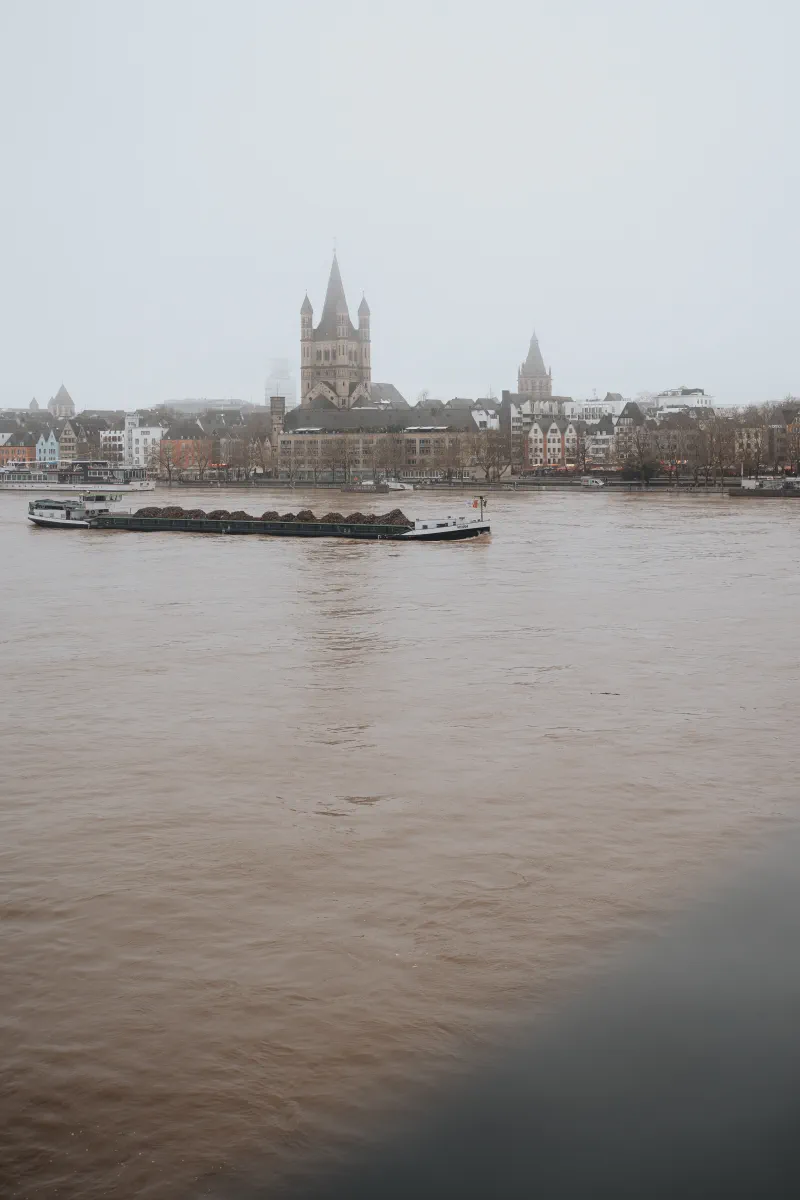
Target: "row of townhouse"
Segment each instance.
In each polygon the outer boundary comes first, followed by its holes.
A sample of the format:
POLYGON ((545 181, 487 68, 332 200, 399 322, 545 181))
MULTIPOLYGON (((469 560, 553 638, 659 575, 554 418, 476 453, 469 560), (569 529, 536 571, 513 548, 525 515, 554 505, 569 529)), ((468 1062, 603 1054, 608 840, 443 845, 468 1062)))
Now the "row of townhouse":
POLYGON ((697 466, 713 462, 720 468, 758 474, 763 469, 800 471, 800 404, 775 404, 741 410, 712 408, 704 404, 677 410, 661 408, 649 419, 635 402, 628 402, 617 421, 614 433, 614 460, 621 464, 648 456, 666 465, 685 464, 697 466))

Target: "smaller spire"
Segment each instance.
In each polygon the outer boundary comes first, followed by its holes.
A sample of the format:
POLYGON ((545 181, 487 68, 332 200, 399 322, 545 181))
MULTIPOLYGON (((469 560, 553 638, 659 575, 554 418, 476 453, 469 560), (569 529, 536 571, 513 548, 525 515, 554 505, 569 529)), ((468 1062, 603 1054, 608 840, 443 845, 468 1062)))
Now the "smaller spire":
POLYGON ((307 293, 307 291, 300 311, 302 315, 309 315, 313 313, 313 309, 307 293))
POLYGON ((370 309, 364 294, 362 292, 362 299, 360 304, 358 308, 358 316, 370 316, 370 309))

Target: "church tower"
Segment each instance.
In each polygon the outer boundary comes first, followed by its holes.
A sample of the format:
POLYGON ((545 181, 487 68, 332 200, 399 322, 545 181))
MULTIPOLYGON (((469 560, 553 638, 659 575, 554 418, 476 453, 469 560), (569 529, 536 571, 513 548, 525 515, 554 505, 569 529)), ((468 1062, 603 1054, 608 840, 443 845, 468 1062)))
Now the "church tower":
POLYGON ((518 393, 530 396, 534 399, 549 399, 552 395, 552 373, 548 372, 545 368, 536 333, 533 332, 527 357, 524 363, 520 366, 518 374, 518 393))
POLYGON ((307 294, 301 308, 301 405, 308 406, 315 402, 345 409, 368 400, 371 375, 370 348, 370 310, 364 298, 358 310, 359 323, 358 330, 351 322, 336 254, 334 253, 321 319, 317 329, 313 328, 313 309, 307 294))

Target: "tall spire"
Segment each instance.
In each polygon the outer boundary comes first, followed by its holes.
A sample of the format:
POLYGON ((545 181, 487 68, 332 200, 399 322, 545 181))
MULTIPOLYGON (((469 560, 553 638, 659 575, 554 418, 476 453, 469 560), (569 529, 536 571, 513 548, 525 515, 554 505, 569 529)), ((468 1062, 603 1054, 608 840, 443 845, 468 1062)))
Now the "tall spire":
POLYGON ((536 333, 533 332, 527 357, 524 364, 523 371, 526 376, 544 376, 547 374, 541 353, 536 333))
POLYGON ((338 330, 338 316, 343 315, 347 316, 348 326, 352 329, 349 318, 349 313, 336 254, 334 251, 333 259, 320 324, 317 331, 317 336, 324 338, 336 338, 338 330))

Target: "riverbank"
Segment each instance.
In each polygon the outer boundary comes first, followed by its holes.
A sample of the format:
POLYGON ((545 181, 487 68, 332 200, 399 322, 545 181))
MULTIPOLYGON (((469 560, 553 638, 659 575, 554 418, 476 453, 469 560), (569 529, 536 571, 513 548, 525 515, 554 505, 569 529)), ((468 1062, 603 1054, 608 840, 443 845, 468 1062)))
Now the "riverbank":
MULTIPOLYGON (((423 481, 414 483, 414 492, 474 495, 480 492, 518 492, 548 490, 563 490, 596 494, 599 489, 583 489, 579 478, 537 477, 531 479, 509 480, 488 483, 484 481, 446 482, 423 481)), ((183 480, 171 482, 157 481, 157 487, 213 492, 227 490, 346 492, 367 497, 382 493, 368 491, 353 493, 352 486, 340 482, 318 482, 278 479, 251 479, 235 481, 213 481, 183 480)), ((724 483, 682 482, 677 484, 666 479, 652 480, 648 483, 611 478, 604 478, 604 490, 624 491, 725 494, 740 487, 740 480, 738 476, 725 479, 724 483)))

